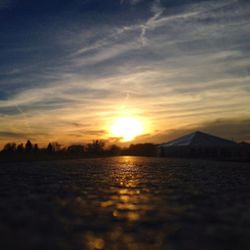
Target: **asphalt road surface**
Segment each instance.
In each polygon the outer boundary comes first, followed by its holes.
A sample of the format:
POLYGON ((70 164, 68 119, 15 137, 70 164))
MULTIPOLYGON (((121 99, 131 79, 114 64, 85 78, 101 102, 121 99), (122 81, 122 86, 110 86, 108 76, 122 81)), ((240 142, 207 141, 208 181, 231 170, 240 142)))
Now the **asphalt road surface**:
POLYGON ((1 163, 0 170, 0 250, 14 249, 37 250, 77 249, 138 250, 159 249, 180 250, 225 250, 250 250, 250 163, 219 162, 200 160, 182 160, 159 158, 129 157, 113 157, 114 158, 23 163, 1 163))

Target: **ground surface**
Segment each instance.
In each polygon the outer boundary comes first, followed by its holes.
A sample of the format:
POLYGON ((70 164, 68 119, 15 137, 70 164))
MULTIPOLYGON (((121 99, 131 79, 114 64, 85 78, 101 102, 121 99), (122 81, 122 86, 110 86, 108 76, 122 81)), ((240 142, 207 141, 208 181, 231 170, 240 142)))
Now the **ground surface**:
POLYGON ((218 250, 228 249, 237 250, 250 249, 250 164, 244 163, 216 162, 200 160, 182 160, 136 157, 119 157, 112 158, 66 161, 60 161, 25 163, 1 163, 0 170, 0 250, 15 249, 35 250, 80 249, 137 250, 158 249, 183 250, 190 249, 205 250, 209 249, 218 250))

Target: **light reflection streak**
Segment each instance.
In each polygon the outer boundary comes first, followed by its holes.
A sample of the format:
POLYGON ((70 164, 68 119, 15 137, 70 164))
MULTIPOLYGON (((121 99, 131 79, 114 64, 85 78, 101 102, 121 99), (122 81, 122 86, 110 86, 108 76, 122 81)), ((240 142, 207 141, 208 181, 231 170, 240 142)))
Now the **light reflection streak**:
POLYGON ((103 208, 112 207, 113 211, 112 213, 114 218, 118 219, 124 219, 130 222, 136 221, 140 219, 146 211, 150 210, 149 193, 142 190, 141 183, 142 177, 139 170, 138 171, 139 166, 135 164, 135 157, 126 156, 120 158, 121 160, 118 168, 117 168, 111 172, 112 178, 114 180, 113 195, 110 196, 108 200, 101 202, 100 205, 103 208))
MULTIPOLYGON (((105 173, 105 177, 108 181, 108 191, 104 192, 103 199, 98 203, 99 207, 98 209, 100 218, 105 223, 104 228, 105 231, 92 231, 92 237, 85 237, 87 249, 92 250, 96 243, 98 239, 103 239, 103 248, 112 247, 108 249, 121 249, 121 245, 126 249, 130 250, 151 249, 166 249, 167 243, 162 241, 168 235, 179 229, 178 223, 175 225, 169 225, 168 222, 181 215, 185 210, 184 206, 179 208, 172 204, 166 205, 166 200, 158 198, 163 195, 159 186, 155 185, 161 183, 161 174, 154 172, 157 175, 152 175, 152 168, 147 168, 147 164, 152 164, 143 158, 125 156, 127 157, 116 157, 115 160, 109 159, 108 166, 105 173), (145 232, 151 235, 157 229, 158 235, 153 241, 150 237, 144 238, 145 232), (140 239, 138 242, 138 236, 140 239)), ((168 189, 165 194, 171 196, 168 189)), ((171 197, 166 198, 171 202, 171 197)))

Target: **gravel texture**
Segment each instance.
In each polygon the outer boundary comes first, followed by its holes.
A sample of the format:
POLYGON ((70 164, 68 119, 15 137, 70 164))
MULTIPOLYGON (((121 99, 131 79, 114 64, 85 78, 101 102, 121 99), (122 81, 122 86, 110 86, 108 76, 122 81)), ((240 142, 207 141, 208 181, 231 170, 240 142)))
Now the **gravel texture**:
POLYGON ((159 249, 180 250, 194 249, 201 250, 221 250, 225 249, 234 250, 250 250, 250 163, 219 162, 200 160, 186 160, 159 158, 129 157, 105 158, 62 161, 19 163, 0 163, 0 250, 14 249, 37 250, 78 249, 137 250, 159 249))

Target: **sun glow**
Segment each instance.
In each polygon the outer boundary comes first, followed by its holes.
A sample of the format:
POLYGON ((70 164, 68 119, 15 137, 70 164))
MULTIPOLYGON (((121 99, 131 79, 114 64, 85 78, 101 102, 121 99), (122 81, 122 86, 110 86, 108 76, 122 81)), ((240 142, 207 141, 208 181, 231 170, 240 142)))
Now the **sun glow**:
POLYGON ((142 121, 141 123, 138 119, 130 117, 119 117, 114 123, 111 128, 111 133, 113 136, 121 138, 122 141, 125 142, 133 140, 135 137, 143 133, 143 128, 142 121))

